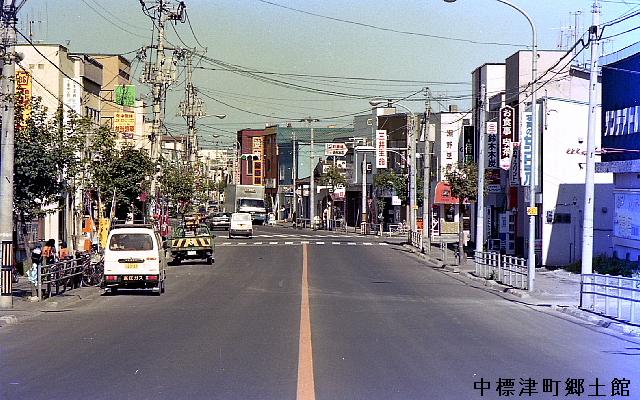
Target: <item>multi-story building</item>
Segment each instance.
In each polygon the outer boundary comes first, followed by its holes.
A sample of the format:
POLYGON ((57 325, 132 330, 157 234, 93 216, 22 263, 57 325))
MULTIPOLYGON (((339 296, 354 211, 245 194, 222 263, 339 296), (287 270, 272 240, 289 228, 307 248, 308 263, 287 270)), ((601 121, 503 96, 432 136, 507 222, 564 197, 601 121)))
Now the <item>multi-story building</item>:
MULTIPOLYGON (((91 56, 70 53, 66 47, 58 44, 46 44, 28 45, 22 44, 16 46, 18 51, 25 56, 19 64, 16 73, 30 76, 30 90, 32 98, 39 97, 51 118, 59 110, 64 111, 64 121, 68 121, 72 114, 82 117, 87 117, 97 124, 100 119, 100 89, 103 83, 103 65, 91 56)), ((35 223, 39 229, 27 229, 35 234, 25 240, 31 242, 18 244, 31 246, 38 241, 52 238, 59 242, 66 239, 71 249, 78 248, 82 238, 82 221, 73 217, 82 207, 82 191, 80 187, 77 193, 67 193, 63 194, 64 204, 47 206, 51 211, 35 223)))
MULTIPOLYGON (((640 42, 602 58, 599 63, 602 67, 602 113, 601 118, 602 162, 596 165, 596 175, 614 173, 614 203, 609 206, 595 207, 594 218, 601 217, 611 218, 613 226, 612 239, 612 247, 613 255, 620 258, 640 262, 640 197, 640 141, 638 137, 640 133, 640 60, 640 42)), ((595 195, 596 202, 602 194, 596 188, 595 195)), ((594 245, 597 240, 594 234, 594 245)))
MULTIPOLYGON (((489 123, 496 122, 497 134, 485 133, 485 220, 485 248, 524 257, 528 244, 528 217, 525 210, 529 204, 529 180, 533 176, 527 163, 535 152, 538 168, 536 175, 536 202, 540 211, 536 227, 537 263, 544 265, 560 265, 575 262, 581 253, 582 220, 585 176, 583 166, 587 125, 588 75, 584 70, 567 64, 562 58, 567 52, 551 51, 539 51, 539 85, 537 106, 538 132, 531 132, 531 111, 529 83, 531 79, 531 52, 519 51, 507 58, 504 64, 486 64, 473 71, 474 119, 479 125, 480 85, 484 84, 487 91, 485 120, 489 123), (501 139, 504 121, 500 111, 511 112, 508 107, 512 107, 512 115, 508 120, 513 128, 509 139, 512 143, 506 165, 501 161, 503 144, 510 142, 501 139), (539 145, 537 150, 531 149, 529 132, 537 135, 539 145)), ((610 245, 609 237, 611 225, 605 217, 596 221, 597 252, 606 252, 610 245)), ((595 202, 605 209, 612 199, 606 194, 611 183, 611 175, 603 175, 597 178, 598 192, 603 194, 595 202)))

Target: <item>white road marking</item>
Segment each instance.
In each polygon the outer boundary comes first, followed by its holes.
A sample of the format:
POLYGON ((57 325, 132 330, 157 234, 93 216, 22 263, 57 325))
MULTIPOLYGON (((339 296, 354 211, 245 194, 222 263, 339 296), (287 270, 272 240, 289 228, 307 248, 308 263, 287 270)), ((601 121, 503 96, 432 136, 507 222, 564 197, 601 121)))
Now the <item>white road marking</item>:
POLYGON ((319 241, 314 243, 317 245, 324 245, 325 243, 326 242, 319 241))
POLYGON ((276 242, 269 242, 270 245, 277 245, 278 244, 277 240, 276 242))
POLYGON ((356 243, 354 242, 348 242, 347 245, 356 245, 356 243))
POLYGON ((295 242, 285 242, 285 245, 291 245, 295 242))
POLYGON ((339 245, 342 243, 338 242, 332 242, 332 245, 339 245))

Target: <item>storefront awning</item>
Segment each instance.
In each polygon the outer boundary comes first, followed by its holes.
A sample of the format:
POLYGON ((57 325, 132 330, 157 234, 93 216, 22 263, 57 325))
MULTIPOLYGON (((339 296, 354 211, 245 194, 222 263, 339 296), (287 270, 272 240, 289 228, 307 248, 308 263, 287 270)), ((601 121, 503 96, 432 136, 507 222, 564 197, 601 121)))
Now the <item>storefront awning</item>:
POLYGON ((459 202, 458 198, 454 197, 451 192, 451 187, 447 182, 441 181, 436 184, 434 195, 434 204, 458 204, 459 202))

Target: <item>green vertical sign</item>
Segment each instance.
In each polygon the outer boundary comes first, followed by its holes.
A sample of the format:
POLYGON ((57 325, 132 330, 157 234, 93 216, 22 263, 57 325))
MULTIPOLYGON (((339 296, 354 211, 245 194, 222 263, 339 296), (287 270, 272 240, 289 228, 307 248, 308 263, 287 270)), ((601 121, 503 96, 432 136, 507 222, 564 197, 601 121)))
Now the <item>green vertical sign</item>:
POLYGON ((120 86, 115 86, 115 102, 120 105, 134 107, 135 103, 136 94, 134 85, 124 85, 120 86))

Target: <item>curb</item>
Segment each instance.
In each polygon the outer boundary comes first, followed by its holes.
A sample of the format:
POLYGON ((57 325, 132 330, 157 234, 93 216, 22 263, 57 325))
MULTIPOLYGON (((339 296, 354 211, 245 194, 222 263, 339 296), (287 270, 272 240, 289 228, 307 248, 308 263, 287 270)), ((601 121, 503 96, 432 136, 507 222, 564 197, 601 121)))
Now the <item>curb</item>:
MULTIPOLYGON (((593 324, 600 327, 613 330, 615 332, 629 336, 640 337, 640 327, 630 325, 607 318, 578 308, 573 306, 564 306, 552 305, 549 309, 559 313, 573 317, 593 324)), ((436 267, 453 273, 457 273, 461 276, 473 281, 479 283, 488 288, 517 297, 521 299, 530 299, 531 295, 526 291, 509 287, 501 284, 495 281, 489 280, 476 276, 472 273, 467 271, 460 271, 459 267, 454 265, 443 265, 442 261, 431 257, 418 251, 413 246, 403 245, 403 247, 410 249, 412 253, 424 259, 436 267)))
POLYGON ((32 301, 36 298, 25 298, 14 303, 14 309, 2 309, 0 312, 4 311, 11 314, 4 315, 0 317, 0 328, 6 326, 18 324, 36 317, 46 310, 64 307, 72 307, 84 301, 90 301, 96 298, 102 294, 102 290, 98 287, 86 287, 80 292, 70 293, 63 297, 59 296, 55 296, 41 301, 32 301), (24 313, 19 315, 12 314, 16 312, 24 313), (22 307, 15 307, 17 305, 22 305, 22 307))

